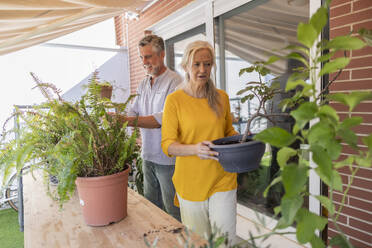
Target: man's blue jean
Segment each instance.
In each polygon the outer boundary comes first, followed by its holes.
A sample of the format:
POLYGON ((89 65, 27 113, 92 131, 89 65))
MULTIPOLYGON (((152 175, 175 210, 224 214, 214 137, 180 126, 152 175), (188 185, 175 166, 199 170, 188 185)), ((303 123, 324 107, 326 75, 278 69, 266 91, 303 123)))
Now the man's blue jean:
POLYGON ((174 171, 175 165, 162 165, 154 163, 153 162, 144 160, 143 163, 144 185, 144 196, 154 204, 160 208, 164 210, 169 214, 181 222, 180 216, 180 212, 179 208, 174 205, 175 190, 173 185, 172 178, 174 171))

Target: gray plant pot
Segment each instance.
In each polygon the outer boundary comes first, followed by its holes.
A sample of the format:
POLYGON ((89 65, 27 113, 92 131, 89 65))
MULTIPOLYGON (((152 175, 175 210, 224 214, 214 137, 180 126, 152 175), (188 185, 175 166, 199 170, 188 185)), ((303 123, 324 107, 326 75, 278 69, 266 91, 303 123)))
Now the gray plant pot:
MULTIPOLYGON (((265 151, 265 144, 259 141, 250 140, 250 141, 242 143, 228 144, 227 145, 224 143, 240 141, 242 139, 242 135, 237 135, 219 139, 212 141, 213 145, 210 146, 211 149, 218 152, 219 154, 218 158, 220 163, 223 167, 225 171, 230 172, 241 173, 251 171, 259 168, 260 162, 265 151)), ((252 135, 247 138, 252 139, 253 135, 252 135)))

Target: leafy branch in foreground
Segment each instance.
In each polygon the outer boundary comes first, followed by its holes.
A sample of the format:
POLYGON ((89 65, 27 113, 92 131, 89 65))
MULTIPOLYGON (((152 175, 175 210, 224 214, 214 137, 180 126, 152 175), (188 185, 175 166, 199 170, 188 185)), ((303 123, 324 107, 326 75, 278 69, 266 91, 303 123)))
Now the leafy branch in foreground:
MULTIPOLYGON (((326 246, 316 233, 323 230, 328 222, 327 218, 315 214, 303 207, 304 200, 309 194, 306 186, 308 179, 309 171, 313 170, 329 188, 329 197, 313 195, 309 196, 318 199, 328 212, 328 218, 340 233, 331 239, 330 244, 345 247, 353 247, 337 223, 338 217, 342 210, 344 202, 337 209, 333 201, 333 197, 335 190, 342 194, 344 199, 350 188, 353 179, 359 167, 371 167, 372 161, 372 133, 362 138, 362 143, 358 143, 358 138, 353 129, 363 122, 363 118, 352 115, 352 112, 361 101, 372 99, 371 92, 336 93, 324 97, 325 89, 319 94, 315 86, 322 76, 340 71, 349 64, 351 58, 343 57, 335 57, 336 52, 361 49, 367 44, 359 38, 349 35, 337 37, 329 41, 325 40, 318 41, 318 38, 328 19, 328 5, 318 9, 308 23, 299 23, 297 37, 302 46, 288 46, 289 54, 286 59, 296 59, 302 62, 304 66, 291 75, 287 81, 286 92, 296 89, 295 95, 282 103, 283 111, 292 106, 296 106, 295 110, 290 110, 289 114, 294 119, 295 123, 291 133, 278 127, 269 128, 257 134, 255 139, 268 143, 279 148, 277 159, 282 173, 269 187, 278 182, 283 182, 285 193, 281 200, 281 205, 275 210, 282 215, 274 229, 275 233, 296 223, 296 237, 301 244, 310 243, 312 247, 322 247, 326 246), (312 155, 312 160, 316 165, 315 169, 310 167, 300 149, 294 149, 292 145, 295 142, 308 145, 312 155), (331 101, 341 103, 347 107, 348 116, 342 119, 333 107, 327 104, 331 101), (343 187, 338 169, 348 166, 351 177, 347 186, 343 187), (351 155, 345 155, 341 153, 343 144, 347 144, 353 151, 351 155), (298 103, 300 98, 309 100, 298 103), (324 62, 323 67, 319 68, 320 62, 324 62), (314 53, 309 52, 314 47, 314 53), (308 62, 304 63, 303 58, 308 62)), ((272 57, 270 61, 276 61, 272 57)))

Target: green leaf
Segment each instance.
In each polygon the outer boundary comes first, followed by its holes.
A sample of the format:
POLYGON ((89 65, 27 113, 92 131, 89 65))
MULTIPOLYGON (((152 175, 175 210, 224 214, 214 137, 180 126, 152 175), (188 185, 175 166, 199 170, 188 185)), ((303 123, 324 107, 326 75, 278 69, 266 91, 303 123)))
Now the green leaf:
POLYGON ((297 108, 297 109, 290 112, 290 115, 296 120, 296 124, 298 125, 300 129, 304 128, 305 125, 311 120, 315 117, 315 113, 317 112, 318 108, 315 102, 306 102, 302 104, 297 108))
POLYGON ((329 95, 328 98, 334 101, 336 101, 344 104, 348 106, 350 113, 361 101, 372 99, 372 93, 370 92, 352 92, 348 94, 341 93, 337 93, 329 95))
POLYGON ((293 52, 291 53, 286 56, 288 59, 292 59, 300 61, 304 66, 308 67, 309 62, 299 53, 297 52, 293 52))
POLYGON ((326 116, 330 118, 335 122, 337 122, 339 121, 339 117, 335 109, 328 105, 324 105, 320 107, 317 116, 321 118, 323 117, 321 116, 326 116))
POLYGON ((254 140, 259 140, 265 143, 269 143, 269 144, 280 148, 281 147, 288 146, 292 144, 296 139, 296 136, 293 135, 289 133, 285 130, 278 127, 273 127, 264 130, 254 136, 254 140))
POLYGON ((345 159, 341 161, 337 162, 334 163, 334 168, 337 169, 341 168, 345 166, 349 166, 353 164, 354 160, 354 156, 350 156, 345 159))
POLYGON ((324 173, 323 174, 319 167, 317 168, 315 168, 316 173, 318 174, 321 180, 329 186, 334 188, 335 190, 342 191, 342 182, 341 177, 339 174, 336 170, 332 170, 331 175, 330 177, 326 177, 324 173))
POLYGON ((220 236, 222 237, 218 237, 214 245, 214 247, 218 248, 219 246, 225 242, 226 238, 225 236, 220 236))
POLYGON ((364 144, 365 145, 368 147, 369 151, 372 151, 372 134, 369 134, 369 136, 365 137, 362 138, 362 141, 364 144))
POLYGON ((342 149, 342 147, 340 143, 336 138, 336 134, 335 127, 331 125, 332 124, 324 121, 320 121, 311 127, 308 134, 308 141, 311 146, 318 146, 322 147, 327 154, 328 157, 332 160, 336 160, 339 156, 340 153, 342 149))
POLYGON ((328 211, 332 216, 335 212, 335 208, 333 203, 328 197, 322 196, 313 196, 318 199, 321 203, 328 211))
POLYGON ((325 49, 345 50, 355 50, 363 48, 366 44, 365 42, 364 42, 360 39, 356 37, 348 36, 338 36, 331 40, 325 47, 325 49))
POLYGON ((335 136, 335 131, 329 123, 323 122, 318 122, 310 128, 308 135, 308 141, 310 145, 316 144, 322 146, 323 148, 327 148, 330 143, 330 140, 333 140, 335 136))
POLYGON ((308 86, 307 85, 307 84, 304 80, 300 79, 293 81, 289 81, 289 79, 286 85, 285 91, 287 92, 294 89, 298 86, 300 85, 304 87, 308 86))
POLYGON ((268 65, 274 63, 279 60, 281 59, 277 56, 270 56, 270 58, 263 64, 268 65))
POLYGON ((317 33, 317 35, 319 35, 324 27, 327 23, 328 19, 328 11, 325 7, 321 7, 311 16, 310 23, 313 26, 317 33))
POLYGON ((372 30, 368 30, 364 28, 363 28, 359 30, 358 31, 359 35, 362 36, 365 41, 366 42, 368 46, 372 46, 372 30))
POLYGON ((330 52, 328 53, 323 55, 319 57, 318 56, 317 62, 324 62, 328 61, 334 56, 335 52, 330 52))
POLYGON ((268 185, 263 193, 263 196, 266 198, 270 188, 276 184, 282 181, 282 177, 281 176, 277 176, 279 177, 274 178, 271 182, 269 186, 268 185))
POLYGON ((358 116, 354 116, 354 117, 345 118, 340 125, 340 129, 349 129, 356 126, 361 124, 363 122, 363 118, 358 116))
POLYGON ((309 242, 316 236, 315 230, 323 230, 328 221, 327 220, 326 218, 322 217, 310 212, 309 210, 302 208, 298 211, 298 213, 296 217, 297 225, 296 236, 298 241, 302 244, 309 242))
POLYGON ((351 129, 351 128, 360 124, 364 121, 363 120, 361 117, 349 117, 351 118, 346 118, 339 126, 338 130, 337 131, 337 135, 338 135, 349 145, 355 149, 357 149, 357 145, 358 139, 356 135, 351 129))
POLYGON ((281 212, 282 216, 278 222, 277 226, 274 228, 282 229, 291 225, 292 225, 293 222, 298 210, 300 209, 304 201, 302 196, 300 195, 295 195, 291 197, 289 197, 286 195, 282 197, 281 202, 281 212))
POLYGON ((356 156, 355 159, 356 163, 360 166, 362 167, 366 167, 367 168, 372 166, 372 160, 371 156, 356 156))
POLYGON ((286 164, 289 158, 295 156, 297 153, 297 151, 289 147, 284 147, 280 149, 277 154, 277 161, 280 166, 280 167, 284 167, 286 164))
POLYGON ((314 235, 312 239, 310 241, 311 247, 314 248, 324 248, 325 246, 325 244, 324 244, 322 239, 316 235, 314 235))
POLYGON ((328 74, 339 70, 344 68, 349 64, 350 60, 350 58, 339 57, 341 58, 337 58, 329 62, 325 63, 323 67, 319 73, 319 77, 325 74, 328 74))
POLYGON ((251 67, 244 68, 239 71, 239 76, 240 76, 246 72, 248 73, 253 72, 253 71, 255 68, 255 66, 251 66, 251 67))
POLYGON ((303 186, 306 184, 307 180, 307 172, 308 168, 307 167, 303 165, 289 164, 284 167, 282 173, 282 179, 285 190, 287 196, 290 197, 297 195, 303 190, 303 186))
POLYGON ((348 243, 347 239, 344 235, 338 234, 336 236, 332 237, 332 239, 330 241, 329 245, 333 247, 335 246, 342 247, 348 247, 346 248, 350 247, 349 243, 348 243))
POLYGON ((310 24, 302 23, 302 22, 298 24, 297 33, 297 37, 298 41, 302 43, 304 45, 309 48, 311 48, 318 36, 317 32, 314 27, 310 24))
POLYGON ((325 148, 322 147, 317 145, 311 145, 310 149, 313 153, 312 152, 312 157, 314 161, 318 166, 319 171, 323 176, 323 177, 327 178, 328 181, 332 181, 332 161, 330 157, 326 151, 325 148))
POLYGON ((283 50, 285 49, 287 50, 300 51, 307 55, 308 57, 310 53, 308 48, 302 47, 303 46, 291 45, 286 46, 288 47, 283 48, 283 50))

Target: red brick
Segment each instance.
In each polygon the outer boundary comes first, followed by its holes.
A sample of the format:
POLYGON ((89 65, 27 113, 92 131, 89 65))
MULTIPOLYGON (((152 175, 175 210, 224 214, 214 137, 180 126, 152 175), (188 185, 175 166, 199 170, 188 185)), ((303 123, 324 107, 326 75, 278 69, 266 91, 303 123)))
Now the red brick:
POLYGON ((362 56, 368 55, 372 54, 372 47, 370 46, 366 46, 362 49, 352 51, 352 55, 353 57, 362 56))
POLYGON ((339 50, 341 51, 337 51, 333 57, 332 58, 332 59, 342 57, 350 58, 351 56, 351 55, 350 51, 343 51, 339 50))
POLYGON ((363 90, 368 90, 368 89, 372 90, 372 79, 367 79, 369 80, 349 81, 342 81, 340 82, 336 80, 329 88, 331 92, 334 91, 344 91, 363 90))
MULTIPOLYGON (((372 103, 368 102, 366 102, 368 103, 362 102, 354 108, 353 112, 365 112, 370 113, 372 109, 372 103)), ((329 104, 337 111, 340 112, 348 112, 349 108, 347 106, 340 103, 333 103, 333 102, 329 104)))
MULTIPOLYGON (((346 68, 350 69, 353 68, 368 67, 372 67, 372 53, 371 56, 359 58, 352 58, 349 64, 346 68)), ((369 70, 372 70, 372 68, 369 68, 369 70)))
POLYGON ((333 0, 331 3, 331 8, 333 8, 339 5, 351 2, 351 0, 333 0))
POLYGON ((359 22, 362 20, 369 20, 372 15, 372 8, 370 9, 362 10, 362 11, 354 13, 349 14, 344 16, 336 17, 332 19, 330 19, 330 27, 340 27, 346 25, 352 24, 358 22, 359 22))
POLYGON ((353 4, 353 11, 356 11, 368 8, 371 8, 372 6, 372 1, 370 0, 361 0, 357 1, 354 1, 353 4))
POLYGON ((351 129, 356 133, 361 134, 368 134, 372 133, 372 125, 360 125, 351 129))
MULTIPOLYGON (((350 71, 347 71, 343 70, 339 76, 338 75, 337 80, 348 80, 350 79, 350 75, 351 75, 350 71)), ((331 73, 329 78, 331 79, 329 80, 333 80, 337 74, 338 73, 331 73)))
MULTIPOLYGON (((353 30, 356 32, 362 28, 368 29, 372 29, 372 21, 370 20, 368 20, 368 21, 355 24, 351 25, 353 26, 353 30)), ((371 2, 372 4, 372 1, 371 2)))
POLYGON ((333 39, 334 37, 348 35, 351 31, 351 26, 344 26, 346 27, 336 28, 332 28, 330 31, 330 38, 333 39))
MULTIPOLYGON (((339 193, 335 192, 334 191, 333 198, 334 202, 341 203, 342 201, 343 195, 339 193)), ((344 204, 348 204, 349 202, 349 197, 347 196, 346 195, 344 204)))
MULTIPOLYGON (((372 240, 372 234, 367 234, 359 231, 359 230, 351 228, 345 225, 338 223, 338 224, 340 228, 344 233, 348 235, 356 238, 365 242, 371 242, 372 240)), ((329 228, 331 228, 334 230, 336 230, 333 223, 329 223, 329 228)))
MULTIPOLYGON (((348 217, 344 215, 340 214, 337 221, 338 222, 345 224, 348 224, 348 217)), ((332 221, 329 217, 328 221, 331 222, 332 221)))
MULTIPOLYGON (((368 211, 372 210, 372 203, 358 199, 357 199, 350 197, 349 201, 350 199, 349 205, 362 210, 368 211)), ((368 220, 372 222, 372 218, 368 220)), ((371 195, 372 193, 370 192, 369 194, 371 195)), ((372 199, 368 199, 371 200, 372 200, 372 199)), ((362 219, 365 220, 367 219, 362 219)), ((371 230, 372 232, 372 229, 371 230)))
POLYGON ((336 7, 330 9, 330 18, 333 18, 347 14, 351 12, 351 3, 350 3, 336 7))
MULTIPOLYGON (((372 178, 372 169, 370 168, 360 168, 356 174, 355 176, 357 177, 369 179, 370 178, 372 178)), ((349 168, 350 167, 344 167, 338 170, 340 173, 347 174, 351 174, 349 168)), ((354 169, 356 168, 354 167, 353 167, 354 169)), ((369 199, 371 197, 370 195, 369 199)))
POLYGON ((352 185, 352 186, 364 188, 372 190, 372 182, 371 180, 367 180, 359 178, 354 178, 352 185))
POLYGON ((364 69, 352 70, 351 75, 352 79, 357 79, 372 78, 372 68, 366 68, 368 69, 364 69))
MULTIPOLYGON (((353 197, 364 199, 372 200, 372 192, 370 191, 365 191, 367 190, 353 188, 351 187, 348 193, 348 196, 353 197)), ((372 219, 372 214, 371 216, 371 221, 372 219)), ((350 197, 350 201, 351 203, 351 198, 350 197)), ((353 204, 349 204, 351 205, 353 204)))
MULTIPOLYGON (((365 114, 353 114, 350 116, 359 116, 363 118, 363 123, 372 123, 372 115, 371 113, 367 113, 365 114)), ((339 114, 340 120, 344 120, 344 119, 349 116, 346 114, 339 114)))
POLYGON ((349 239, 351 243, 354 247, 361 248, 371 248, 371 242, 362 242, 358 240, 351 238, 349 239))

